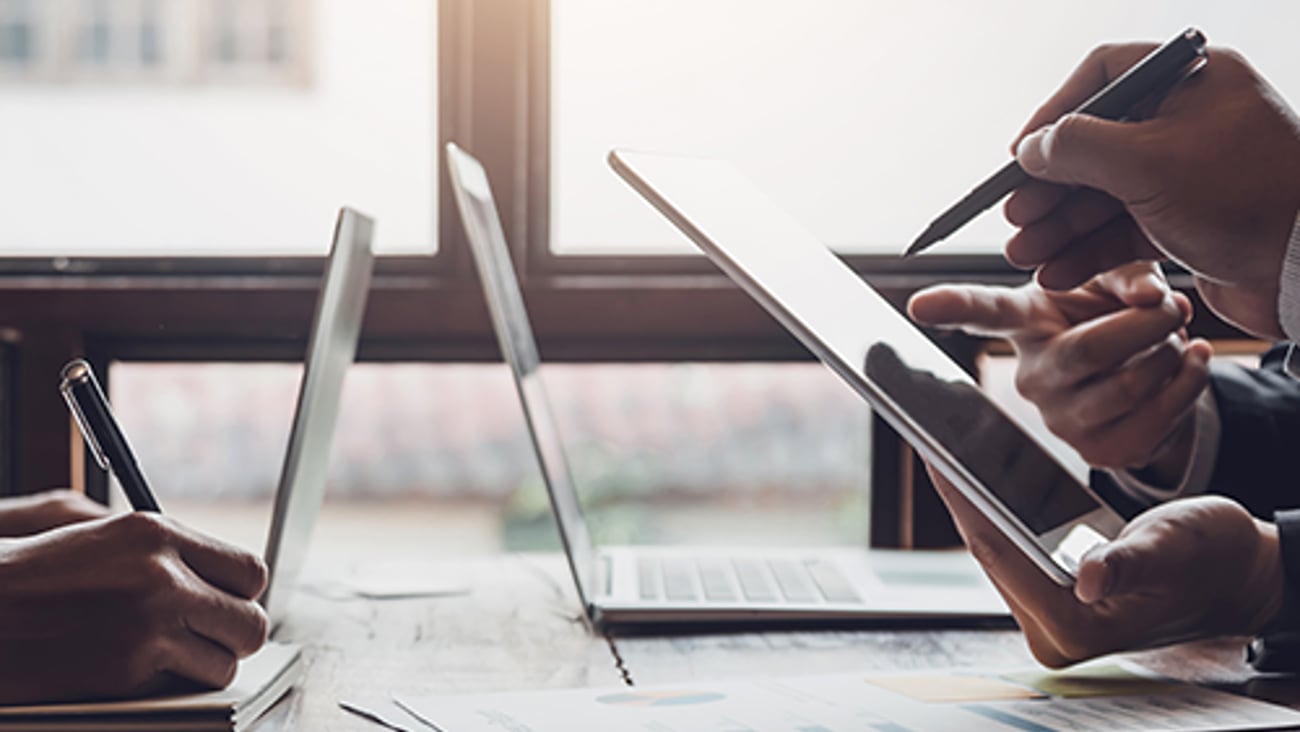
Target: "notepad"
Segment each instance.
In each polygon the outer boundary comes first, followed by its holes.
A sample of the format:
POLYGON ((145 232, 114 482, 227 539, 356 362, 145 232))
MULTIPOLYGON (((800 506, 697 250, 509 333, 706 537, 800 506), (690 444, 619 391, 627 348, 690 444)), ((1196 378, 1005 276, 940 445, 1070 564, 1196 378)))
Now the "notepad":
POLYGON ((268 642, 260 651, 241 662, 233 682, 224 689, 210 692, 123 701, 0 707, 0 730, 30 730, 34 732, 98 732, 166 730, 178 732, 231 732, 245 729, 261 716, 299 681, 302 673, 301 649, 294 645, 268 642))

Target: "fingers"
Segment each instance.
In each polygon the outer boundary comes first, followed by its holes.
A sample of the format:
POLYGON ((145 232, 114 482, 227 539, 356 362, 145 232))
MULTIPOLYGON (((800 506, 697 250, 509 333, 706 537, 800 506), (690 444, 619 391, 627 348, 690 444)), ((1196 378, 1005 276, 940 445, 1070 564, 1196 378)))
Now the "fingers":
POLYGON ((1201 338, 1193 338, 1185 345, 1185 355, 1194 353, 1198 359, 1204 362, 1208 362, 1214 355, 1214 349, 1212 345, 1208 340, 1201 338))
POLYGON ((1036 243, 1025 243, 1020 236, 1028 230, 1019 231, 1007 245, 1008 257, 1014 256, 1026 267, 1030 261, 1043 261, 1034 277, 1039 285, 1048 290, 1067 290, 1080 286, 1097 275, 1136 261, 1163 259, 1163 255, 1153 246, 1134 221, 1126 214, 1112 219, 1102 226, 1079 238, 1071 240, 1040 241, 1036 243), (1013 247, 1019 251, 1012 254, 1013 247))
POLYGON ((151 512, 130 512, 110 521, 114 530, 122 530, 141 546, 153 550, 169 549, 175 552, 193 572, 210 585, 245 599, 255 599, 264 590, 267 579, 267 570, 261 559, 246 551, 220 541, 151 512))
POLYGON ((1019 225, 1024 227, 1013 236, 1006 248, 1006 256, 1009 262, 1017 267, 1032 268, 1048 260, 1068 245, 1083 238, 1124 214, 1123 205, 1113 197, 1092 189, 1080 189, 1065 197, 1048 213, 1019 225))
POLYGON ((1076 108, 1146 55, 1157 47, 1152 42, 1120 45, 1104 45, 1096 48, 1080 63, 1063 84, 1031 117, 1017 136, 1012 145, 1013 154, 1023 137, 1031 132, 1058 119, 1064 114, 1076 108))
POLYGON ((1075 190, 1067 186, 1032 179, 1018 188, 1008 197, 1004 205, 1004 215, 1007 221, 1016 227, 1024 227, 1037 221, 1048 214, 1067 198, 1075 190))
MULTIPOLYGON (((1074 248, 1078 248, 1086 242, 1093 247, 1114 245, 1106 239, 1098 239, 1097 233, 1121 219, 1128 219, 1122 204, 1113 198, 1094 190, 1083 189, 1073 192, 1065 198, 1051 211, 1026 224, 1009 239, 1003 252, 1009 263, 1021 268, 1037 267, 1074 248)), ((1107 236, 1116 236, 1112 230, 1107 236)), ((1108 268, 1098 268, 1098 273, 1108 268)), ((1138 257, 1129 257, 1126 262, 1138 257)))
POLYGON ((251 600, 238 598, 212 585, 174 555, 165 561, 172 566, 171 597, 156 598, 163 606, 172 608, 164 617, 171 617, 170 630, 155 637, 159 645, 159 669, 210 687, 224 687, 233 679, 238 659, 252 654, 266 642, 270 625, 263 610, 251 600))
POLYGON ((1049 626, 1033 612, 1033 608, 1022 603, 994 578, 990 575, 990 580, 1003 598, 1020 628, 1033 655, 1041 663, 1050 668, 1061 668, 1079 660, 1065 655, 1047 629, 1049 626))
MULTIPOLYGON (((978 543, 979 549, 971 549, 971 552, 1006 603, 1036 658, 1047 666, 1055 668, 1064 666, 1072 660, 1061 653, 1036 612, 1037 608, 1026 604, 998 580, 998 573, 991 571, 991 566, 1000 563, 996 557, 996 550, 985 542, 978 543)), ((957 529, 968 548, 972 546, 970 535, 981 529, 983 517, 971 502, 931 465, 927 463, 926 470, 940 498, 957 524, 957 529)))
MULTIPOLYGON (((1132 307, 1156 306, 1171 293, 1167 280, 1155 262, 1140 260, 1103 273, 1095 279, 1091 286, 1113 296, 1123 304, 1132 307)), ((1190 320, 1192 309, 1190 301, 1180 293, 1174 293, 1175 302, 1184 316, 1184 320, 1190 320)))
POLYGON ((183 560, 194 572, 208 583, 240 598, 251 600, 256 599, 264 591, 267 580, 267 570, 263 561, 255 555, 184 527, 173 524, 176 534, 176 547, 183 560))
POLYGON ((948 328, 958 328, 973 334, 1018 339, 1050 335, 1060 329, 1059 319, 1054 319, 1042 299, 1041 291, 1028 287, 1014 288, 974 285, 939 285, 924 290, 914 295, 908 303, 908 314, 918 322, 926 325, 948 328))
POLYGON ((1074 607, 1070 591, 1057 585, 1004 535, 975 505, 933 467, 927 466, 932 480, 941 498, 947 506, 969 549, 1004 595, 1014 598, 1027 617, 1068 619, 1074 607))
POLYGON ((1133 523, 1114 540, 1089 550, 1081 560, 1075 590, 1076 597, 1082 602, 1091 604, 1106 598, 1135 593, 1156 591, 1165 586, 1170 578, 1167 574, 1171 569, 1179 569, 1182 558, 1175 549, 1186 545, 1185 537, 1179 537, 1180 527, 1176 525, 1177 517, 1172 521, 1165 519, 1172 513, 1175 518, 1178 510, 1171 512, 1166 506, 1153 510, 1133 523))
POLYGON ((1147 199, 1154 191, 1155 184, 1141 146, 1143 129, 1138 123, 1114 121, 1088 115, 1071 113, 1062 117, 1056 122, 1038 129, 1023 138, 1016 149, 1017 161, 1027 174, 1040 180, 1101 190, 1124 201, 1131 202, 1147 199))
POLYGON ((1102 426, 1080 440, 1076 446, 1085 460, 1092 466, 1116 469, 1145 467, 1160 444, 1187 419, 1192 418, 1191 411, 1197 399, 1209 383, 1208 356, 1205 349, 1186 350, 1180 369, 1168 383, 1155 394, 1119 420, 1102 426))
POLYGON ((1085 604, 1092 604, 1108 596, 1111 592, 1115 574, 1114 565, 1107 560, 1106 545, 1098 545, 1089 549, 1081 559, 1076 575, 1075 597, 1085 604))
POLYGON ((1183 364, 1183 347, 1181 336, 1171 334, 1154 348, 1127 362, 1120 368, 1084 385, 1072 396, 1074 423, 1078 432, 1082 433, 1111 422, 1131 412, 1136 406, 1144 403, 1180 371, 1183 364))
POLYGON ((1080 383, 1112 370, 1161 343, 1184 325, 1183 312, 1171 297, 1158 307, 1142 308, 1127 308, 1096 317, 1061 333, 1051 343, 1051 355, 1044 358, 1044 363, 1032 373, 1022 373, 1018 385, 1027 398, 1037 401, 1049 392, 1080 383))
POLYGON ((210 688, 224 688, 232 682, 238 667, 238 659, 234 653, 207 638, 190 633, 165 640, 161 655, 159 671, 168 672, 210 688))
POLYGON ((192 596, 185 611, 185 625, 193 632, 219 645, 237 657, 245 657, 255 652, 266 642, 269 631, 269 623, 265 613, 260 606, 250 600, 240 600, 226 593, 205 588, 192 596))

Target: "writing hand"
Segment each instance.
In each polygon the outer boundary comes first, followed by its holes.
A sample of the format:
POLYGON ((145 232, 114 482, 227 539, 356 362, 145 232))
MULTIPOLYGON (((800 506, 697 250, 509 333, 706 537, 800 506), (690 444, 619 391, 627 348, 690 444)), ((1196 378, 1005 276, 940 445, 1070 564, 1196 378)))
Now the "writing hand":
POLYGON ((238 659, 252 653, 265 642, 268 630, 266 615, 254 601, 266 584, 266 567, 253 555, 204 536, 156 514, 138 512, 78 523, 25 538, 0 540, 0 704, 138 696, 149 693, 180 677, 208 687, 224 687, 233 677, 238 659))

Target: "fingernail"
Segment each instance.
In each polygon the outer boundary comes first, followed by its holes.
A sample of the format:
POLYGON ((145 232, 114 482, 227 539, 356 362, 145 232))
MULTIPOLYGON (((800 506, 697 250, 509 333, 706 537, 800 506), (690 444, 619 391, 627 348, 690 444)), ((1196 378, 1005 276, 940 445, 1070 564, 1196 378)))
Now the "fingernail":
MULTIPOLYGON (((1115 573, 1104 545, 1090 549, 1082 558, 1080 564, 1081 569, 1084 564, 1095 564, 1100 566, 1100 584, 1089 582, 1086 587, 1084 582, 1077 582, 1075 588, 1075 595, 1081 601, 1087 604, 1091 604, 1104 599, 1110 594, 1115 582, 1115 573)), ((1088 572, 1095 577, 1097 572, 1088 572)))
POLYGON ((1103 556, 1102 561, 1105 571, 1103 575, 1103 582, 1097 600, 1103 599, 1110 596, 1116 583, 1116 572, 1114 567, 1110 561, 1108 556, 1103 556))
POLYGON ((1151 273, 1146 275, 1142 278, 1149 286, 1162 293, 1168 293, 1169 289, 1167 282, 1164 278, 1154 273, 1151 273))
POLYGON ((1203 364, 1208 364, 1214 354, 1213 346, 1207 341, 1198 338, 1192 340, 1188 347, 1193 349, 1193 355, 1203 364))
POLYGON ((1046 126, 1035 131, 1023 139, 1018 147, 1016 155, 1018 162, 1025 172, 1033 176, 1038 176, 1046 173, 1048 164, 1045 153, 1045 140, 1052 127, 1046 126))

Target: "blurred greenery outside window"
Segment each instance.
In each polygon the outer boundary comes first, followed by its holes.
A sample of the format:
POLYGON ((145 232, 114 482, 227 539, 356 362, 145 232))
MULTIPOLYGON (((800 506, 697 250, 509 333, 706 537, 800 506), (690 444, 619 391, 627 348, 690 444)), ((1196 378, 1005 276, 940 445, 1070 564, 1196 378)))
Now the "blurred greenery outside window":
MULTIPOLYGON (((870 414, 861 401, 818 363, 547 364, 544 375, 583 502, 598 540, 621 542, 857 543, 865 539, 870 414)), ((412 501, 472 508, 494 518, 487 543, 510 548, 558 547, 543 485, 508 372, 499 364, 357 364, 348 375, 328 484, 329 500, 354 505, 412 501)), ((302 368, 287 364, 149 364, 126 362, 113 365, 110 396, 164 504, 268 504, 278 477, 302 368)))

